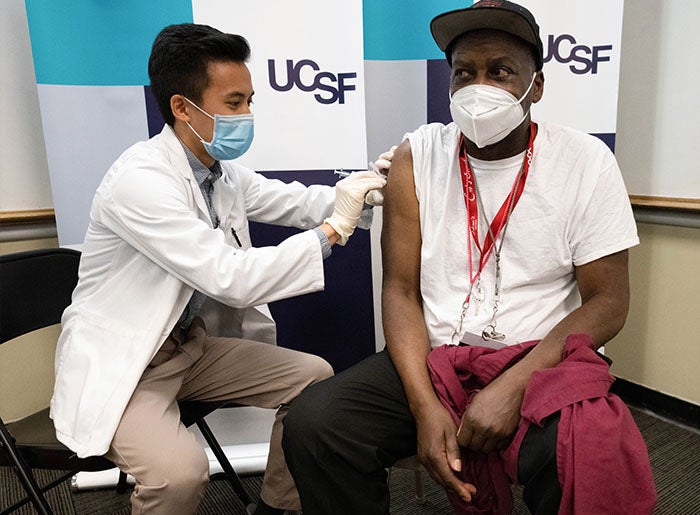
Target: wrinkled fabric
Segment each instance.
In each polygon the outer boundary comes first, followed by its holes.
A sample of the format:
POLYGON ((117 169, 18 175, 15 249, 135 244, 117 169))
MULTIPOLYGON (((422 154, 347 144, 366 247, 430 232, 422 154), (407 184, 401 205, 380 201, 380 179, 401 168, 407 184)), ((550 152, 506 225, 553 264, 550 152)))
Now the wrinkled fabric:
MULTIPOLYGON (((517 462, 520 446, 531 423, 541 426, 546 417, 560 411, 557 445, 557 467, 562 496, 559 514, 651 514, 657 499, 645 443, 626 405, 608 390, 614 379, 609 373, 607 364, 593 351, 593 343, 589 335, 577 334, 567 338, 562 362, 556 367, 537 371, 533 373, 526 389, 521 410, 521 419, 511 445, 503 451, 484 454, 462 449, 463 468, 459 475, 461 480, 476 485, 477 493, 470 504, 447 492, 455 513, 507 515, 512 511, 511 482, 517 482, 517 462)), ((538 342, 532 341, 496 350, 479 347, 445 345, 435 349, 428 355, 428 365, 437 396, 459 426, 462 416, 474 396, 485 386, 529 352, 538 342)))
MULTIPOLYGON (((610 149, 597 138, 569 128, 537 120, 538 127, 532 162, 525 189, 508 223, 507 240, 500 253, 500 268, 503 272, 499 291, 498 330, 512 341, 543 338, 560 321, 581 304, 574 268, 639 244, 635 221, 620 170, 610 149)), ((458 151, 461 132, 455 124, 430 123, 404 136, 410 142, 416 195, 420 211, 421 245, 420 289, 423 315, 431 347, 447 344, 458 345, 464 330, 480 336, 484 327, 491 323, 496 266, 486 266, 480 274, 484 297, 480 310, 471 304, 459 335, 455 330, 460 324, 462 302, 469 287, 469 241, 458 151)), ((524 152, 510 158, 488 161, 469 158, 485 213, 496 214, 512 187, 525 156, 524 152)))

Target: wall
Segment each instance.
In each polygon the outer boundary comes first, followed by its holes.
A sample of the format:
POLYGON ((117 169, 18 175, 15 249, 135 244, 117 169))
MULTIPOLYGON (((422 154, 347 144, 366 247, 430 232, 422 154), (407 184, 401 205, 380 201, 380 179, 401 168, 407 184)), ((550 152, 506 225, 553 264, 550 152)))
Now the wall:
MULTIPOLYGON (((0 61, 2 69, 0 82, 0 211, 17 211, 52 207, 51 194, 39 107, 25 8, 23 0, 4 0, 0 5, 0 61)), ((53 356, 59 327, 51 327, 0 346, 0 415, 11 420, 36 411, 46 406, 53 386, 53 356), (22 388, 23 396, 10 392, 10 385, 20 382, 29 386, 22 388)), ((0 226, 0 255, 35 248, 57 247, 56 237, 24 240, 35 232, 31 229, 14 227, 10 228, 0 226)), ((52 232, 42 228, 37 232, 43 234, 52 232)))
MULTIPOLYGON (((59 326, 52 326, 15 339, 0 346, 0 416, 7 422, 38 411, 48 405, 53 386, 53 357, 55 353, 55 344, 60 330, 59 326), (22 391, 22 395, 16 394, 22 391)), ((25 241, 0 243, 0 254, 6 254, 39 248, 58 247, 57 238, 47 238, 25 241)))
POLYGON ((688 66, 689 53, 700 46, 697 23, 700 18, 700 3, 681 0, 627 0, 624 13, 619 107, 619 158, 630 194, 695 199, 695 207, 700 209, 700 177, 697 164, 697 143, 700 138, 700 103, 697 99, 699 73, 696 66, 688 66))
MULTIPOLYGON (((700 230, 639 223, 641 244, 630 252, 630 267, 633 299, 628 323, 622 333, 607 346, 607 352, 614 360, 613 372, 620 377, 700 405, 700 376, 696 371, 700 363, 700 317, 696 315, 700 282, 696 269, 700 259, 700 230)), ((650 171, 645 167, 658 167, 652 172, 661 174, 667 163, 658 156, 669 156, 668 139, 659 137, 657 133, 666 123, 656 123, 674 114, 664 107, 670 93, 669 85, 687 87, 697 83, 697 70, 689 63, 670 77, 662 73, 660 44, 671 37, 683 36, 682 47, 689 49, 700 47, 700 34, 696 31, 676 31, 685 23, 687 3, 683 0, 627 0, 625 4, 618 126, 617 155, 625 173, 650 171)), ((2 108, 0 123, 0 210, 36 209, 50 206, 47 169, 23 1, 5 0, 0 5, 0 61, 3 67, 0 83, 2 108)), ((36 373, 40 391, 31 392, 32 406, 38 406, 50 390, 53 380, 49 370, 36 373)), ((28 242, 0 244, 0 252, 4 253, 28 246, 56 245, 55 240, 37 240, 28 242)), ((12 411, 27 400, 1 397, 4 383, 0 382, 0 412, 12 411)), ((0 369, 0 381, 28 373, 11 366, 0 369)), ((697 106, 696 94, 677 95, 697 106)), ((377 269, 380 258, 377 250, 371 261, 377 269)), ((378 272, 374 278, 377 293, 381 279, 378 272)), ((4 346, 0 350, 0 363, 7 355, 4 346)), ((368 149, 371 158, 383 149, 368 149)), ((679 163, 683 166, 691 166, 695 163, 679 163)))
POLYGON ((24 0, 4 0, 0 5, 0 88, 0 211, 13 211, 29 209, 52 208, 52 203, 46 155, 39 109, 39 104, 27 24, 24 0))
MULTIPOLYGON (((697 67, 683 65, 670 71, 669 66, 691 49, 700 47, 700 32, 686 29, 688 21, 700 19, 700 3, 681 0, 626 0, 624 13, 618 120, 617 158, 626 177, 662 177, 674 168, 694 169, 697 178, 697 159, 688 159, 696 150, 688 136, 694 134, 693 142, 700 140, 700 126, 690 113, 698 111, 697 83, 700 78, 697 67)), ((697 315, 700 290, 700 276, 697 269, 700 262, 700 229, 638 223, 641 244, 630 251, 631 311, 625 328, 605 349, 614 362, 613 373, 622 378, 700 405, 700 375, 696 372, 700 364, 700 319, 697 315)), ((688 220, 697 222, 698 215, 687 214, 688 220)))
POLYGON ((638 224, 641 245, 630 252, 631 300, 631 311, 625 328, 606 349, 606 353, 614 360, 613 373, 622 378, 700 405, 700 383, 697 370, 700 363, 700 347, 698 340, 698 295, 700 291, 700 276, 697 272, 697 267, 700 262, 700 230, 692 228, 672 227, 653 224, 638 224))

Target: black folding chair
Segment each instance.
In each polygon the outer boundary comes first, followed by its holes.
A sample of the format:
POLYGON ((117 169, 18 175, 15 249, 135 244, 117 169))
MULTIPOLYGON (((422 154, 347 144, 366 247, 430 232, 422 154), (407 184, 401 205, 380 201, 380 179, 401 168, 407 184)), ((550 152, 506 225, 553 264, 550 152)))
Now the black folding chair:
MULTIPOLYGON (((0 256, 0 344, 38 329, 60 323, 61 314, 70 302, 72 292, 77 282, 77 274, 80 252, 67 249, 44 249, 0 256)), ((78 471, 96 471, 114 468, 114 463, 102 457, 78 458, 75 453, 57 441, 53 424, 49 417, 47 408, 17 421, 5 424, 0 417, 0 465, 12 466, 27 494, 25 498, 2 511, 3 515, 11 512, 31 501, 39 514, 50 514, 54 513, 43 494, 47 491, 68 479, 78 471), (32 472, 33 468, 66 471, 60 477, 46 485, 40 487, 32 472)))
MULTIPOLYGON (((72 292, 77 283, 80 252, 68 249, 43 249, 0 256, 0 344, 38 329, 60 323, 62 312, 70 304, 72 292)), ((0 417, 0 465, 12 466, 27 493, 27 497, 4 509, 0 515, 5 515, 31 501, 40 514, 54 514, 43 493, 82 471, 98 471, 116 468, 115 464, 103 457, 78 458, 75 453, 56 440, 54 426, 47 408, 15 422, 5 424, 0 417), (44 486, 39 486, 32 472, 32 468, 66 471, 60 477, 44 486)), ((181 418, 186 427, 196 423, 224 471, 211 477, 225 477, 246 507, 251 501, 239 478, 203 417, 221 407, 235 407, 236 404, 199 402, 181 402, 181 418)), ((126 474, 120 473, 117 493, 126 490, 126 474)))

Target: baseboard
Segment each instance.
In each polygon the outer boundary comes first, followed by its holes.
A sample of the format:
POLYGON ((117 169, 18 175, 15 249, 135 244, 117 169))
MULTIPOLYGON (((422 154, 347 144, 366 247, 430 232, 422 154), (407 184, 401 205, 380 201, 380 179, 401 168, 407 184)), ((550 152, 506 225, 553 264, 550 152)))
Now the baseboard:
POLYGON ((645 387, 617 377, 611 388, 611 392, 616 394, 631 406, 648 410, 663 417, 700 430, 700 406, 645 387))

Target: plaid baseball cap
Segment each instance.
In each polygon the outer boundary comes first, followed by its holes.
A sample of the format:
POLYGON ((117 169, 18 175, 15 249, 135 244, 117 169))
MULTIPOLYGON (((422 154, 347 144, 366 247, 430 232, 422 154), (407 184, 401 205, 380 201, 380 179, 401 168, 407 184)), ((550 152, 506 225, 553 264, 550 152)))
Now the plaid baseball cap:
POLYGON ((455 39, 466 32, 481 29, 494 29, 509 33, 529 43, 534 49, 534 55, 538 71, 543 65, 543 45, 539 35, 539 28, 532 13, 523 6, 507 0, 480 0, 468 8, 450 11, 436 16, 431 22, 430 26, 433 37, 440 49, 444 51, 449 64, 451 65, 451 46, 455 39))

